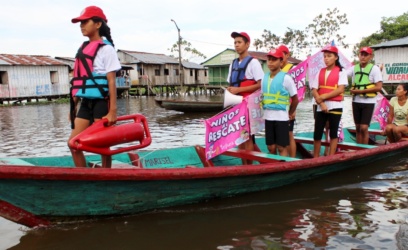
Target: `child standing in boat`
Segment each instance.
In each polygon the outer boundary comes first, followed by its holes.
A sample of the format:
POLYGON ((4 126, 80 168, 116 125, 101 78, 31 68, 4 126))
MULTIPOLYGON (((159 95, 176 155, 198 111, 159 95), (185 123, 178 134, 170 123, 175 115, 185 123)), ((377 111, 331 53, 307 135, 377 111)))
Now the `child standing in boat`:
POLYGON ((288 124, 290 120, 294 119, 295 111, 298 104, 297 89, 292 77, 281 71, 284 55, 282 51, 277 49, 272 49, 267 55, 267 65, 270 71, 271 72, 265 74, 261 85, 263 97, 262 106, 263 106, 265 123, 265 134, 266 144, 270 153, 274 154, 278 151, 281 156, 288 156, 289 136, 289 128, 288 124))
MULTIPOLYGON (((88 127, 95 121, 106 118, 108 122, 108 126, 115 124, 117 119, 116 90, 116 71, 120 70, 121 66, 117 56, 111 36, 106 17, 102 10, 96 6, 89 6, 82 11, 80 16, 72 19, 72 23, 76 23, 80 22, 80 28, 83 35, 89 38, 89 41, 84 42, 78 50, 74 67, 74 76, 71 82, 71 103, 70 118, 73 129, 69 138, 69 140, 77 135, 88 127), (80 106, 77 113, 77 106, 80 102, 80 106)), ((86 167, 86 161, 82 151, 71 149, 74 163, 78 167, 86 167)), ((102 156, 102 167, 111 167, 111 156, 102 156)))
MULTIPOLYGON (((233 60, 229 68, 229 73, 227 79, 230 85, 227 89, 230 93, 243 96, 244 98, 259 89, 261 85, 261 81, 264 74, 262 67, 259 61, 250 56, 248 51, 250 44, 250 38, 248 34, 244 32, 232 32, 231 36, 234 40, 234 46, 237 53, 239 57, 233 60)), ((250 139, 243 143, 238 146, 241 149, 249 150, 254 151, 254 137, 252 137, 252 140, 250 139)), ((243 164, 251 164, 253 161, 243 159, 243 164)))
POLYGON ((321 69, 315 80, 311 83, 312 93, 313 96, 317 105, 314 130, 314 157, 320 157, 321 141, 327 120, 329 124, 330 146, 329 155, 334 155, 337 149, 338 137, 338 130, 343 109, 343 96, 345 88, 348 84, 347 73, 340 64, 337 47, 333 46, 330 46, 322 50, 324 54, 324 61, 326 68, 321 69))

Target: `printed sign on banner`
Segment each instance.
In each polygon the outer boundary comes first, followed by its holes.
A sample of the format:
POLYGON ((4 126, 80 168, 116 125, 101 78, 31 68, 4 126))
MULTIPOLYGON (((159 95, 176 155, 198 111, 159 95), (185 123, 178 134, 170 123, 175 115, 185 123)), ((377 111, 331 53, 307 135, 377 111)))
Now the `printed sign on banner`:
POLYGON ((299 102, 300 102, 304 99, 306 88, 306 71, 308 63, 308 59, 306 59, 306 60, 295 66, 295 67, 288 71, 288 73, 293 79, 296 85, 297 90, 297 94, 299 102))
POLYGON ((252 135, 257 133, 261 131, 265 128, 265 122, 263 118, 263 111, 261 107, 262 95, 262 91, 263 90, 259 89, 247 97, 250 127, 250 134, 252 135))
POLYGON ((390 109, 390 105, 388 100, 383 95, 379 93, 377 96, 377 101, 374 112, 373 116, 373 120, 374 120, 378 121, 380 126, 382 130, 384 130, 387 124, 387 120, 390 109))
POLYGON ((248 115, 247 101, 245 98, 240 104, 236 105, 229 109, 217 115, 205 120, 206 132, 206 149, 205 147, 206 159, 208 160, 224 152, 241 144, 246 141, 250 138, 249 130, 248 115))

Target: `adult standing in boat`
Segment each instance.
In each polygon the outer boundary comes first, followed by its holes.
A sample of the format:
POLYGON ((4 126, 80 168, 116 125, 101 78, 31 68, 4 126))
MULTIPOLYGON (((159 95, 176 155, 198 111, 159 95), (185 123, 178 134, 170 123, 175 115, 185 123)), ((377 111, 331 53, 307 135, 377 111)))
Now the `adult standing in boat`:
POLYGON ((281 68, 283 61, 284 55, 282 51, 277 49, 272 49, 267 55, 267 65, 270 71, 271 72, 265 74, 262 83, 262 87, 263 99, 262 103, 264 112, 265 126, 265 134, 266 144, 270 153, 276 154, 276 149, 281 156, 288 156, 289 136, 289 128, 288 123, 292 119, 298 104, 297 89, 291 76, 282 71, 281 68))
MULTIPOLYGON (((264 74, 262 67, 259 61, 250 56, 248 50, 250 46, 250 39, 249 35, 245 32, 232 32, 230 37, 234 38, 234 46, 236 51, 239 56, 238 58, 234 59, 229 68, 229 73, 227 79, 230 85, 227 89, 230 93, 243 96, 244 98, 260 88, 262 79, 264 74)), ((253 151, 254 149, 254 136, 252 140, 248 140, 238 146, 241 150, 242 149, 253 151)), ((253 162, 248 160, 243 159, 243 164, 250 164, 253 162)))
MULTIPOLYGON (((84 42, 77 52, 74 68, 74 76, 71 82, 71 105, 70 118, 73 129, 69 138, 70 140, 88 127, 95 121, 106 118, 108 122, 108 126, 115 124, 117 119, 116 88, 116 72, 121 69, 121 66, 116 53, 107 20, 103 10, 96 6, 89 6, 82 11, 80 16, 72 19, 72 23, 76 23, 80 22, 80 28, 83 35, 89 38, 89 41, 84 42), (77 113, 77 106, 80 101, 80 107, 77 113)), ((86 161, 82 151, 71 149, 74 163, 78 167, 86 167, 86 161)), ((102 156, 102 167, 111 167, 111 156, 102 156)))
MULTIPOLYGON (((296 114, 296 110, 291 117, 290 115, 289 124, 289 147, 288 149, 290 158, 291 157, 295 157, 296 155, 296 142, 294 136, 293 129, 294 131, 294 126, 296 119, 295 120, 296 114)), ((283 59, 281 69, 282 71, 287 73, 288 71, 294 67, 294 65, 288 62, 288 60, 290 56, 290 52, 286 45, 283 44, 279 46, 278 45, 277 49, 283 52, 283 59)))
POLYGON ((352 77, 352 87, 350 92, 353 96, 352 107, 354 120, 356 128, 356 143, 368 144, 369 140, 369 135, 368 130, 372 117, 376 102, 377 93, 382 90, 382 76, 380 68, 376 65, 370 63, 373 58, 373 50, 369 47, 364 47, 360 49, 358 56, 359 58, 359 63, 349 69, 348 75, 352 77))
POLYGON ((339 61, 338 50, 336 46, 330 46, 322 50, 324 54, 324 61, 326 68, 321 69, 315 80, 311 83, 312 93, 317 105, 316 116, 314 130, 314 157, 320 157, 321 142, 324 129, 327 121, 329 122, 329 128, 330 144, 329 155, 334 155, 337 149, 338 137, 338 130, 343 108, 343 97, 345 88, 348 84, 347 73, 343 69, 339 61))
POLYGON ((390 109, 387 121, 387 125, 384 132, 387 136, 388 141, 392 142, 397 142, 401 139, 403 135, 408 135, 408 104, 407 100, 408 90, 408 83, 403 84, 399 84, 396 89, 395 94, 396 96, 391 98, 390 103, 390 109))

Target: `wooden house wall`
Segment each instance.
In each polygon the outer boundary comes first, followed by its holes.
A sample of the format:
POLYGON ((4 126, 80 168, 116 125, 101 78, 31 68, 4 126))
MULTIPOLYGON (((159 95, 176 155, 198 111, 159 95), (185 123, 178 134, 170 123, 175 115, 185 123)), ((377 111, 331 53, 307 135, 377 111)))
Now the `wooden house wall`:
POLYGON ((224 51, 210 59, 204 63, 202 64, 207 67, 208 67, 208 83, 211 85, 228 85, 227 79, 228 75, 229 67, 233 60, 238 57, 238 54, 234 51, 236 50, 229 49, 224 50, 224 51))
POLYGON ((129 54, 118 51, 117 54, 120 62, 128 65, 132 67, 133 67, 133 69, 129 71, 130 84, 132 85, 136 85, 139 84, 139 80, 138 67, 138 63, 134 61, 137 60, 132 56, 129 55, 129 54))
POLYGON ((184 68, 184 84, 208 84, 208 80, 209 78, 207 69, 198 69, 188 68, 184 68))
MULTIPOLYGON (((131 66, 135 69, 129 71, 129 75, 131 80, 131 85, 143 84, 144 85, 148 84, 152 85, 175 84, 179 84, 180 80, 179 75, 174 72, 179 69, 179 64, 174 64, 170 63, 164 64, 150 64, 146 63, 136 62, 137 59, 130 55, 121 51, 118 51, 118 57, 121 62, 131 66), (168 75, 165 75, 165 69, 168 69, 168 75), (158 74, 156 73, 156 69, 160 73, 158 74)), ((185 84, 208 83, 208 72, 206 72, 206 69, 196 69, 182 68, 183 79, 185 84)))
POLYGON ((408 82, 408 47, 393 47, 389 48, 381 48, 374 51, 375 59, 375 64, 383 64, 384 67, 382 72, 383 78, 383 83, 395 83, 408 82))
POLYGON ((139 71, 142 71, 143 75, 142 73, 139 78, 139 83, 145 85, 147 84, 152 85, 175 84, 179 84, 179 75, 175 75, 174 69, 178 69, 178 65, 166 64, 142 64, 140 65, 139 66, 139 71), (169 75, 164 75, 165 68, 169 70, 169 75), (159 74, 157 76, 156 74, 156 70, 158 70, 159 74))
MULTIPOLYGON (((228 85, 227 79, 229 70, 229 66, 235 58, 238 58, 238 55, 235 50, 231 49, 227 49, 225 50, 202 64, 203 65, 208 68, 208 73, 209 77, 208 82, 212 85, 228 85)), ((261 65, 264 72, 269 72, 266 61, 257 59, 261 65)))
POLYGON ((0 98, 12 98, 45 96, 64 95, 69 94, 69 71, 68 66, 23 66, 13 65, 15 66, 0 65, 0 71, 3 75, 7 74, 7 83, 2 80, 2 84, 0 84, 0 98), (54 74, 50 72, 58 72, 54 74), (52 77, 54 82, 52 84, 52 77))

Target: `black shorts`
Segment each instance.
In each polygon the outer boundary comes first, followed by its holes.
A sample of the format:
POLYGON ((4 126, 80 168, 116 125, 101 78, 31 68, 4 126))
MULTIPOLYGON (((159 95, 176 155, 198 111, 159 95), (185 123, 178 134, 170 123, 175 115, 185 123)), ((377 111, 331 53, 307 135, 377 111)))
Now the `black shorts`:
POLYGON ((289 131, 292 132, 293 132, 294 128, 294 126, 296 119, 292 119, 294 120, 289 120, 289 131))
POLYGON ((352 102, 352 107, 354 123, 357 124, 362 125, 360 124, 366 125, 370 125, 370 124, 375 106, 375 104, 364 103, 360 103, 352 102))
POLYGON ((266 145, 273 145, 275 144, 280 146, 285 147, 289 145, 289 130, 288 121, 271 121, 265 120, 265 135, 266 145))
POLYGON ((342 108, 337 108, 339 109, 333 109, 331 110, 327 113, 320 111, 316 112, 316 116, 314 130, 314 140, 318 141, 322 140, 323 132, 327 122, 329 122, 329 128, 330 138, 334 139, 338 138, 338 134, 339 126, 342 114, 342 108))
POLYGON ((78 112, 76 116, 76 117, 84 119, 91 121, 91 123, 96 119, 100 119, 107 114, 109 110, 108 107, 108 100, 106 99, 90 99, 82 98, 79 111, 78 112))

